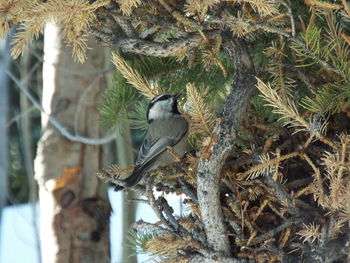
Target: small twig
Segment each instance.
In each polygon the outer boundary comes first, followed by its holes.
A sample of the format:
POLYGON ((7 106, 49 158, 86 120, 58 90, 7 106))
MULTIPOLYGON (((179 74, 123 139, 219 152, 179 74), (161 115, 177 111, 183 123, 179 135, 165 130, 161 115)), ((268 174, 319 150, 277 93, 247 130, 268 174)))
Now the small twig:
POLYGON ((197 194, 195 188, 194 188, 183 179, 181 178, 179 178, 179 181, 181 185, 181 189, 183 193, 194 201, 198 202, 197 194))
POLYGON ((96 38, 100 41, 103 42, 108 45, 109 43, 109 45, 114 42, 114 38, 113 34, 105 32, 103 32, 103 31, 93 27, 91 27, 87 29, 87 32, 96 38))
POLYGON ((2 127, 0 127, 1 128, 7 128, 9 127, 14 123, 18 121, 25 116, 29 114, 34 110, 37 108, 34 106, 31 107, 27 109, 28 110, 23 111, 15 116, 10 120, 2 127))
POLYGON ((112 183, 118 185, 125 186, 126 183, 118 177, 112 174, 105 169, 101 169, 103 170, 97 172, 97 176, 106 181, 107 182, 112 183))
POLYGON ((174 230, 179 233, 183 236, 190 237, 198 242, 202 244, 206 244, 204 235, 194 230, 191 233, 186 229, 180 225, 178 221, 173 215, 173 210, 169 205, 167 201, 164 197, 159 197, 161 198, 158 198, 157 202, 161 208, 161 213, 164 212, 166 216, 168 221, 171 225, 174 230))
POLYGON ((290 19, 292 30, 292 36, 295 37, 296 35, 295 23, 291 7, 290 6, 290 2, 291 1, 287 0, 287 2, 282 2, 282 6, 283 5, 287 8, 290 19))
POLYGON ((302 82, 311 90, 309 91, 315 91, 316 89, 316 87, 303 72, 300 68, 296 68, 297 75, 302 82))
POLYGON ((312 178, 310 177, 306 177, 308 178, 303 178, 295 180, 292 181, 285 184, 285 188, 286 187, 291 190, 298 188, 303 187, 311 183, 312 182, 312 178))
POLYGON ((170 207, 167 201, 164 197, 160 196, 156 201, 161 212, 165 212, 164 213, 166 216, 167 220, 171 225, 173 229, 177 232, 181 232, 183 231, 187 232, 187 230, 183 229, 182 228, 179 223, 176 219, 173 214, 174 211, 172 207, 170 207))
POLYGON ((132 225, 132 227, 134 230, 138 230, 149 231, 153 233, 161 235, 165 234, 169 234, 173 236, 174 236, 173 232, 168 229, 167 229, 156 224, 145 222, 141 219, 142 220, 139 220, 132 225))
POLYGON ((164 8, 168 12, 179 22, 183 24, 184 26, 188 26, 193 28, 197 30, 203 30, 203 26, 200 25, 184 16, 183 14, 175 10, 163 0, 157 0, 164 8))
POLYGON ((301 156, 309 165, 313 170, 316 183, 316 188, 317 186, 319 193, 320 191, 319 201, 320 203, 326 207, 327 207, 327 195, 325 194, 325 190, 323 185, 323 181, 319 170, 316 166, 308 156, 307 154, 302 154, 301 156))
POLYGON ((305 150, 303 149, 306 149, 315 138, 315 135, 313 134, 311 134, 307 140, 301 148, 301 149, 305 150))
MULTIPOLYGON (((198 46, 203 42, 203 39, 199 33, 189 33, 185 36, 177 39, 166 42, 161 43, 157 42, 149 41, 137 38, 127 38, 117 35, 110 33, 104 32, 91 26, 88 30, 89 33, 106 44, 111 46, 115 45, 120 47, 123 52, 127 52, 135 54, 141 54, 150 56, 161 57, 168 57, 177 56, 175 55, 184 51, 182 50, 189 50, 198 46)), ((209 30, 204 32, 208 38, 211 38, 219 35, 220 32, 217 30, 209 30)))
POLYGON ((133 199, 127 199, 126 202, 131 203, 135 202, 136 203, 148 204, 149 202, 148 200, 144 199, 139 199, 135 198, 133 199))
POLYGON ((279 202, 283 203, 288 206, 287 207, 288 211, 293 215, 300 216, 301 212, 300 212, 299 208, 296 207, 293 202, 293 199, 284 188, 281 184, 272 179, 272 175, 270 174, 264 177, 264 181, 269 188, 268 191, 271 192, 273 191, 274 196, 279 200, 279 202))
POLYGON ((157 201, 154 196, 153 193, 153 187, 150 181, 150 178, 148 178, 146 185, 146 194, 148 198, 149 204, 153 210, 156 215, 167 228, 170 229, 175 230, 170 223, 164 216, 158 205, 157 201))
POLYGON ((262 242, 273 237, 277 234, 281 232, 285 229, 298 222, 300 221, 296 219, 289 219, 279 226, 275 228, 270 230, 263 234, 253 239, 250 243, 251 246, 262 242))

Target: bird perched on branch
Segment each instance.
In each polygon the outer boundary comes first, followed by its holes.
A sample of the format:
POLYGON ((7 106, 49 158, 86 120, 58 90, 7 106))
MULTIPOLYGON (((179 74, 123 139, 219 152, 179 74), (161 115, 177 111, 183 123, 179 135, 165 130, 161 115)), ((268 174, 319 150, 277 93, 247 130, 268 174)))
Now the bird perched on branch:
POLYGON ((115 191, 121 190, 125 187, 131 187, 139 183, 145 173, 146 172, 155 169, 160 166, 164 166, 175 161, 174 157, 168 150, 169 146, 179 157, 183 157, 187 148, 187 140, 189 124, 185 118, 179 113, 177 105, 177 100, 181 94, 177 93, 178 94, 162 94, 153 98, 149 104, 147 112, 147 120, 149 124, 147 134, 139 151, 134 169, 130 176, 122 180, 124 182, 123 186, 116 185, 115 191))

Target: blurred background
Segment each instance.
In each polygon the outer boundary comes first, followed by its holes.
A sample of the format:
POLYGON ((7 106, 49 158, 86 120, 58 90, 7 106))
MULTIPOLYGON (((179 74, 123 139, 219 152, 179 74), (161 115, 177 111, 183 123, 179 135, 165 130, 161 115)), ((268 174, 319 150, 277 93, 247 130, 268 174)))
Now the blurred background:
MULTIPOLYGON (((0 247, 0 262, 12 263, 19 262, 35 263, 40 262, 40 248, 38 223, 40 219, 39 209, 37 203, 31 204, 25 203, 23 204, 9 205, 4 208, 2 215, 0 247)), ((123 261, 122 257, 123 239, 121 234, 123 225, 123 212, 119 212, 123 206, 123 196, 121 192, 115 193, 111 187, 109 193, 110 200, 113 211, 110 220, 111 262, 119 263, 122 262, 130 262, 133 257, 126 257, 127 261, 123 261)), ((136 211, 136 220, 142 220, 152 223, 158 221, 152 209, 147 204, 139 204, 136 211)), ((181 215, 184 211, 178 196, 174 195, 169 195, 167 199, 173 208, 176 215, 181 215)), ((150 257, 141 253, 137 255, 137 262, 149 262, 150 257)), ((132 246, 131 241, 124 245, 132 246)))
MULTIPOLYGON (((28 45, 20 58, 13 60, 11 56, 11 45, 13 29, 7 39, 0 39, 0 217, 0 263, 25 262, 29 263, 50 262, 49 256, 40 258, 40 251, 55 250, 55 242, 39 242, 44 239, 50 240, 50 233, 41 231, 40 222, 54 224, 53 208, 49 208, 52 203, 38 205, 39 194, 43 201, 51 199, 46 193, 51 193, 56 201, 73 208, 88 201, 91 206, 103 201, 104 216, 89 224, 96 228, 93 246, 104 239, 101 251, 110 250, 111 262, 145 262, 149 257, 140 253, 137 258, 131 239, 130 226, 135 220, 142 219, 149 222, 158 221, 152 210, 148 205, 127 201, 137 197, 134 193, 127 196, 121 192, 114 192, 112 186, 108 190, 109 202, 106 195, 107 183, 97 181, 96 171, 111 164, 118 164, 121 168, 133 164, 136 150, 142 140, 143 132, 136 130, 132 132, 124 124, 123 133, 115 133, 116 127, 108 132, 100 123, 99 103, 105 90, 117 84, 115 67, 110 63, 110 50, 99 46, 95 42, 91 42, 86 62, 81 64, 73 60, 71 50, 63 45, 55 25, 48 25, 44 36, 28 45), (108 220, 110 208, 108 202, 112 208, 110 223, 108 220), (91 178, 85 181, 78 176, 91 178), (48 244, 43 248, 42 243, 48 244), (105 232, 107 237, 103 238, 105 232)), ((168 200, 177 215, 183 213, 179 196, 170 194, 168 200)), ((67 215, 66 222, 79 221, 79 211, 67 215)), ((63 232, 68 232, 76 226, 63 226, 63 232)))

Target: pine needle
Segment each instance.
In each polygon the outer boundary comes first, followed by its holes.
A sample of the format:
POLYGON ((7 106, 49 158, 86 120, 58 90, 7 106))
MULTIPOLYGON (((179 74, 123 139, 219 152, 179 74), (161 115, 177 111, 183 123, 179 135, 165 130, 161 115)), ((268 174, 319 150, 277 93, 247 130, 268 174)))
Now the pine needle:
POLYGON ((146 249, 148 253, 151 253, 156 255, 160 257, 166 257, 170 259, 174 260, 178 258, 178 251, 179 249, 183 249, 191 247, 195 248, 199 248, 201 247, 199 243, 195 241, 190 238, 175 238, 171 236, 160 236, 150 240, 146 243, 146 249))
POLYGON ((138 7, 142 2, 140 1, 142 0, 116 0, 116 2, 118 2, 120 6, 120 8, 124 15, 129 16, 130 16, 134 8, 138 7))
POLYGON ((214 5, 220 2, 219 0, 187 0, 185 6, 185 11, 189 13, 192 13, 197 14, 201 22, 202 21, 203 21, 207 13, 209 8, 210 8, 214 5))
POLYGON ((320 225, 317 225, 313 223, 308 224, 310 225, 303 224, 305 228, 304 230, 301 230, 296 233, 296 234, 302 236, 299 238, 303 239, 303 242, 310 241, 312 243, 321 238, 321 234, 319 228, 320 230, 320 225))
POLYGON ((187 91, 187 97, 190 104, 190 108, 189 110, 191 117, 191 125, 192 133, 199 133, 203 135, 209 135, 211 134, 214 123, 212 116, 212 111, 208 107, 204 101, 204 99, 192 83, 188 83, 186 87, 187 91))
POLYGON ((295 127, 298 129, 294 133, 304 130, 310 130, 309 123, 305 119, 300 116, 296 106, 290 99, 283 101, 276 91, 268 84, 267 85, 259 79, 257 78, 258 82, 257 87, 262 94, 261 96, 264 100, 268 102, 267 106, 270 106, 274 108, 273 112, 283 116, 279 119, 285 121, 285 125, 289 124, 293 127, 295 127))
POLYGON ((85 61, 87 48, 85 34, 87 29, 96 18, 94 11, 98 8, 109 4, 109 0, 98 1, 91 4, 86 0, 68 0, 64 1, 58 0, 52 0, 50 1, 17 1, 9 2, 5 9, 1 8, 3 4, 0 2, 0 32, 1 36, 8 32, 8 21, 17 21, 21 26, 16 34, 12 43, 13 47, 11 53, 12 57, 17 58, 22 52, 24 48, 34 37, 36 40, 43 31, 44 27, 47 22, 55 22, 61 29, 62 35, 67 45, 72 46, 73 50, 74 59, 82 64, 85 61))
POLYGON ((241 3, 249 3, 254 11, 258 12, 260 15, 265 16, 269 16, 280 13, 279 12, 278 9, 278 1, 274 0, 231 0, 232 2, 241 3))
POLYGON ((158 95, 157 89, 155 88, 152 89, 150 84, 147 79, 134 69, 123 59, 119 53, 113 51, 112 56, 112 61, 113 63, 116 67, 122 74, 125 79, 145 96, 150 99, 151 99, 157 95, 158 95))
POLYGON ((286 154, 274 159, 270 159, 268 155, 266 155, 260 156, 260 164, 255 165, 245 172, 241 174, 237 177, 237 179, 242 180, 246 178, 248 179, 246 180, 253 179, 254 179, 261 175, 267 174, 268 173, 272 173, 275 171, 276 165, 282 161, 299 156, 301 154, 298 152, 291 152, 293 153, 286 154))

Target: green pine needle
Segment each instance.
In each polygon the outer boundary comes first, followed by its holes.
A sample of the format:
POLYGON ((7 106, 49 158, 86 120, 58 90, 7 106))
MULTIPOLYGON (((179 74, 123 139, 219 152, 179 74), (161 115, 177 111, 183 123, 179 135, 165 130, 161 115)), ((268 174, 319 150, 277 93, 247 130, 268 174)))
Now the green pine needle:
POLYGON ((100 104, 99 111, 101 118, 101 123, 104 127, 109 128, 111 132, 122 132, 125 125, 128 120, 128 114, 127 116, 128 109, 137 98, 137 94, 135 90, 128 84, 118 76, 115 78, 119 79, 116 83, 112 88, 108 89, 103 93, 102 98, 100 104))
POLYGON ((130 230, 128 235, 127 238, 129 242, 129 246, 135 249, 135 254, 133 255, 139 254, 143 254, 148 253, 147 250, 147 242, 159 236, 155 233, 148 231, 138 231, 130 230))

